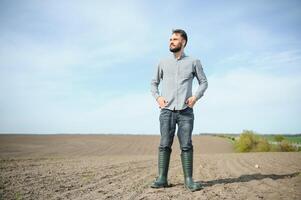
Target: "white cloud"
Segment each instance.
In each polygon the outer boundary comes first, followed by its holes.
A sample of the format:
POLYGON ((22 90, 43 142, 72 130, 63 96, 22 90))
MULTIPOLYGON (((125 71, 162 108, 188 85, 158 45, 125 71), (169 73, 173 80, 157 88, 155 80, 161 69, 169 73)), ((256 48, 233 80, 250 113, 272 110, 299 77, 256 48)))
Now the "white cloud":
POLYGON ((148 45, 142 45, 151 33, 148 21, 140 7, 140 4, 116 2, 93 2, 89 3, 71 2, 64 1, 59 4, 52 2, 41 2, 28 5, 26 4, 13 7, 22 13, 23 18, 12 12, 7 15, 3 25, 3 30, 0 34, 0 69, 11 67, 30 70, 63 71, 68 73, 77 66, 83 66, 88 69, 101 69, 114 66, 118 64, 133 60, 138 57, 142 57, 154 49, 150 42, 148 45), (33 12, 26 13, 23 9, 25 8, 33 12))
POLYGON ((89 112, 86 116, 88 120, 92 123, 92 127, 97 128, 102 132, 116 133, 143 134, 158 134, 159 130, 159 109, 155 101, 148 91, 147 93, 131 94, 122 95, 114 98, 109 98, 107 102, 99 107, 93 111, 89 112))
MULTIPOLYGON (((301 108, 300 104, 301 100, 301 96, 299 92, 301 85, 301 79, 297 76, 284 77, 256 72, 251 70, 241 69, 231 71, 224 75, 213 75, 208 77, 209 82, 209 86, 204 96, 195 106, 195 123, 194 134, 202 132, 221 132, 236 133, 240 132, 244 129, 251 129, 261 133, 295 133, 300 132, 301 128, 298 119, 301 108)), ((83 96, 76 100, 57 101, 50 98, 46 99, 23 102, 18 108, 18 113, 10 113, 6 118, 8 123, 1 124, 2 130, 9 130, 19 132, 53 133, 60 132, 93 133, 159 134, 159 109, 155 101, 149 92, 144 93, 130 93, 122 95, 104 95, 96 96, 92 94, 83 96)))
POLYGON ((250 67, 254 68, 255 67, 258 69, 274 70, 278 70, 280 68, 286 70, 289 68, 295 67, 301 68, 301 51, 297 49, 293 49, 295 50, 278 51, 271 52, 257 52, 247 51, 238 53, 231 56, 226 57, 218 62, 219 65, 230 65, 233 67, 243 67, 247 68, 250 67))
MULTIPOLYGON (((97 2, 87 3, 63 1, 59 3, 55 2, 41 2, 17 4, 1 18, 2 26, 0 36, 0 90, 1 94, 0 121, 1 132, 33 132, 37 133, 78 132, 159 133, 158 107, 149 92, 134 92, 131 87, 136 81, 128 82, 128 91, 112 91, 112 86, 107 86, 105 91, 95 91, 94 85, 99 75, 106 75, 104 69, 112 67, 128 67, 138 59, 142 60, 161 53, 164 48, 162 39, 174 25, 187 27, 190 32, 192 52, 198 54, 201 46, 207 57, 212 57, 215 63, 212 67, 218 69, 210 71, 208 90, 195 108, 196 121, 194 133, 205 132, 239 132, 243 129, 253 129, 259 132, 301 132, 298 120, 300 109, 300 80, 301 53, 299 49, 293 49, 300 43, 284 29, 282 34, 274 34, 271 28, 279 25, 261 26, 259 22, 251 23, 250 18, 261 4, 253 5, 256 9, 238 4, 228 6, 235 6, 234 13, 221 4, 218 8, 213 4, 202 12, 183 12, 183 18, 178 21, 168 20, 169 14, 157 10, 162 4, 150 5, 131 2, 97 2), (86 87, 86 81, 93 78, 94 82, 86 87), (219 61, 219 59, 230 54, 234 55, 219 61), (217 30, 223 30, 222 36, 217 30)), ((187 5, 166 3, 168 9, 177 12, 183 9, 187 5)), ((138 69, 137 76, 141 75, 138 69)))
POLYGON ((63 99, 43 98, 38 97, 24 100, 22 102, 14 100, 14 112, 9 113, 11 107, 7 107, 2 111, 8 114, 1 117, 1 132, 38 133, 112 133, 135 134, 158 134, 159 130, 159 109, 153 97, 148 93, 129 94, 116 96, 115 94, 101 95, 97 96, 92 94, 83 96, 75 100, 67 99, 64 101, 63 99))
POLYGON ((206 95, 196 108, 199 115, 196 127, 203 132, 239 132, 244 129, 252 129, 259 132, 265 133, 294 132, 300 132, 301 128, 298 119, 301 108, 300 104, 301 100, 301 96, 299 90, 301 86, 301 81, 300 76, 296 75, 286 76, 278 76, 273 74, 258 72, 253 70, 241 69, 235 69, 223 75, 214 75, 209 77, 209 86, 206 95))

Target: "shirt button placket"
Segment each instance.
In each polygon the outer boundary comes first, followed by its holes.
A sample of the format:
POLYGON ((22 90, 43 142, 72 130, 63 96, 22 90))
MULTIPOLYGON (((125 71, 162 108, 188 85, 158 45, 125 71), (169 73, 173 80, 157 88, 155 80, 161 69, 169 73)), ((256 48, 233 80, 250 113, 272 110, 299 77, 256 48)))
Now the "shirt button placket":
POLYGON ((176 59, 176 109, 178 110, 179 109, 178 102, 178 80, 179 70, 179 66, 178 59, 176 59))

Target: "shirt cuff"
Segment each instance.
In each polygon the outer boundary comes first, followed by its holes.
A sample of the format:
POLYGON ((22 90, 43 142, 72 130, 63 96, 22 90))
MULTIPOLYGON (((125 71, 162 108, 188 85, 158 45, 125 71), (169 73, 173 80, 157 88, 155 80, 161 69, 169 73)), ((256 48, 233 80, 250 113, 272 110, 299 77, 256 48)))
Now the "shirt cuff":
POLYGON ((196 97, 196 101, 197 101, 204 95, 202 94, 195 94, 194 96, 196 97))

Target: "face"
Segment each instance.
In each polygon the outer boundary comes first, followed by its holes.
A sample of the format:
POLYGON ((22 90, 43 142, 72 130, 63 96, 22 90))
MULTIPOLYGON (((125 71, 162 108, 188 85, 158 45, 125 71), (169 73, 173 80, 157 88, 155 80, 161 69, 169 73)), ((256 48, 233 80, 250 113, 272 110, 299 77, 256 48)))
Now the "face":
POLYGON ((184 48, 185 41, 181 36, 180 34, 176 33, 172 34, 172 35, 169 42, 169 47, 171 52, 176 53, 174 52, 178 52, 180 51, 183 46, 184 48))

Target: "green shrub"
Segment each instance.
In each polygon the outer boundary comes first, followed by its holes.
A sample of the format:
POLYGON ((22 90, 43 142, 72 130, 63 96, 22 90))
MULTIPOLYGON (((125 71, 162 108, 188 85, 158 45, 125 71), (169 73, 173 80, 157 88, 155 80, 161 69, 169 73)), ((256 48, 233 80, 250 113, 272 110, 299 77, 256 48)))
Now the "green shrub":
POLYGON ((255 150, 255 151, 262 152, 266 152, 270 151, 271 147, 267 140, 268 139, 262 138, 261 137, 257 143, 255 150))
POLYGON ((254 145, 256 138, 255 140, 255 135, 253 131, 248 130, 244 130, 242 134, 240 135, 239 139, 235 141, 235 147, 236 151, 241 152, 247 152, 251 151, 254 145))
POLYGON ((256 134, 254 131, 250 130, 244 130, 241 134, 238 140, 236 140, 234 144, 235 146, 235 150, 239 152, 249 152, 253 151, 258 152, 263 152, 270 151, 271 148, 269 142, 268 144, 268 140, 264 138, 257 135, 256 134))
POLYGON ((275 136, 274 139, 279 142, 277 143, 279 144, 269 144, 268 139, 264 137, 260 136, 253 131, 251 130, 243 130, 238 139, 234 141, 234 147, 237 152, 258 152, 279 151, 283 152, 296 151, 301 151, 301 147, 297 147, 295 146, 284 138, 283 136, 279 135, 275 136))
POLYGON ((298 149, 291 144, 291 143, 286 140, 284 140, 280 142, 279 145, 280 150, 286 152, 297 151, 298 149))

